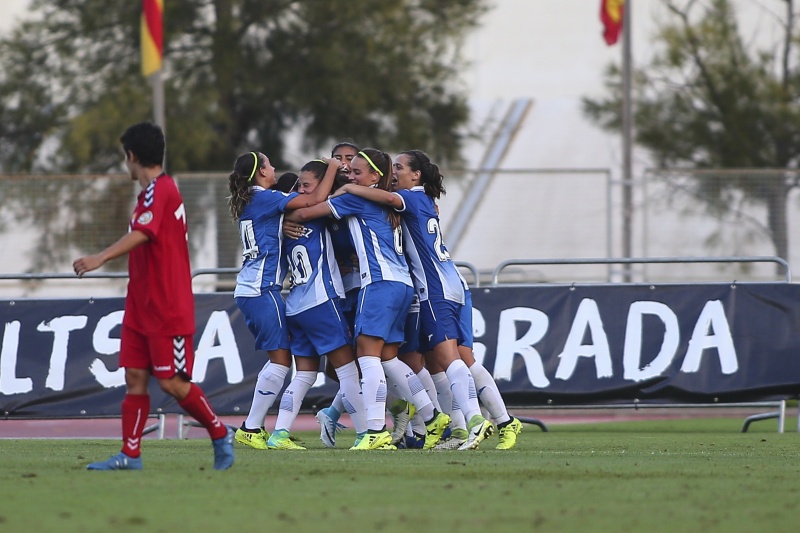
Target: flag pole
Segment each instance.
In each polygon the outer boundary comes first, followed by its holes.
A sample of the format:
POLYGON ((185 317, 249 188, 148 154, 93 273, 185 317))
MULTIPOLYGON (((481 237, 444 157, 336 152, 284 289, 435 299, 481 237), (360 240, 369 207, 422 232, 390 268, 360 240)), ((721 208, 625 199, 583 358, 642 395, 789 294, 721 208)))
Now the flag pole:
MULTIPOLYGON (((627 258, 632 257, 633 181, 632 174, 632 154, 633 144, 632 137, 633 121, 631 96, 632 88, 632 65, 631 32, 632 19, 631 12, 632 0, 626 0, 623 4, 622 29, 623 35, 622 57, 623 71, 622 118, 623 177, 622 186, 622 257, 627 258)), ((623 272, 623 281, 628 282, 632 281, 631 264, 625 264, 623 272)))
MULTIPOLYGON (((166 133, 165 107, 164 88, 162 75, 162 71, 158 69, 151 77, 153 100, 153 114, 154 122, 166 133)), ((162 164, 164 171, 166 171, 166 150, 165 148, 164 156, 164 160, 162 164)))

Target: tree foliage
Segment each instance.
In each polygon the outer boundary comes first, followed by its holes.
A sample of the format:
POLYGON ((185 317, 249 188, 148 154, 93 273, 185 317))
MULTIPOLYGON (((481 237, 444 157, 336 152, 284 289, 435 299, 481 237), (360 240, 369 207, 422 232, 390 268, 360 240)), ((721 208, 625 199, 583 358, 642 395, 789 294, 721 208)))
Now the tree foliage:
MULTIPOLYGON (((239 152, 257 149, 266 153, 278 169, 304 164, 287 152, 287 137, 300 135, 303 150, 326 154, 337 140, 345 138, 389 151, 422 147, 441 163, 458 163, 468 117, 466 98, 459 77, 464 65, 460 45, 488 7, 488 0, 397 0, 169 0, 164 3, 164 75, 168 167, 171 172, 228 171, 239 152)), ((152 118, 152 86, 140 73, 140 3, 111 0, 32 0, 31 17, 0 42, 0 172, 99 173, 122 170, 118 137, 128 124, 152 118)), ((49 246, 60 241, 85 250, 94 244, 76 234, 79 217, 54 216, 54 210, 16 189, 14 198, 0 199, 0 203, 33 220, 45 233, 34 268, 43 268, 62 259, 49 246)), ((94 224, 119 224, 120 212, 104 212, 102 206, 114 205, 120 187, 90 188, 66 181, 49 185, 56 197, 70 198, 79 193, 94 224)), ((222 267, 234 261, 230 250, 223 250, 222 267)), ((224 186, 213 194, 224 199, 224 186)), ((59 209, 73 209, 65 202, 59 209)))
MULTIPOLYGON (((462 40, 486 9, 486 0, 407 0, 388 3, 382 0, 171 0, 164 3, 166 109, 170 167, 173 171, 227 170, 240 151, 261 147, 280 166, 289 162, 285 152, 287 132, 298 127, 307 149, 328 149, 332 140, 347 137, 388 150, 421 146, 442 162, 458 160, 467 114, 466 100, 457 78, 463 65, 459 51, 462 40)), ((124 124, 152 117, 151 89, 140 73, 139 36, 140 2, 119 2, 112 0, 33 0, 35 19, 22 23, 0 46, 0 162, 4 171, 105 171, 119 164, 117 139, 124 124)))
MULTIPOLYGON (((782 39, 770 49, 759 49, 748 45, 742 35, 734 7, 729 0, 690 0, 685 2, 665 1, 670 17, 662 20, 656 40, 660 48, 651 63, 636 73, 632 99, 637 143, 650 151, 659 165, 701 168, 796 168, 800 160, 800 71, 796 49, 799 36, 794 32, 795 16, 793 0, 774 0, 770 5, 782 31, 782 39)), ((767 207, 769 232, 779 256, 788 258, 787 217, 787 195, 796 184, 792 179, 766 181, 748 174, 704 174, 695 179, 696 194, 705 200, 710 209, 725 210, 733 191, 767 207)), ((619 67, 610 66, 606 77, 609 96, 601 100, 584 99, 584 112, 597 123, 609 130, 621 131, 622 80, 619 67)))

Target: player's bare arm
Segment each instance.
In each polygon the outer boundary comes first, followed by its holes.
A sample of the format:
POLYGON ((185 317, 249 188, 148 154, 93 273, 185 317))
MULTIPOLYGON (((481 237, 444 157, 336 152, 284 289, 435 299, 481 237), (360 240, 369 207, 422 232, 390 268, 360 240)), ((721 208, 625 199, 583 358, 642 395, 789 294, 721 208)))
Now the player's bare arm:
POLYGON ((309 207, 320 204, 326 200, 332 187, 339 165, 337 159, 321 159, 329 165, 326 172, 316 189, 310 194, 298 195, 287 203, 286 209, 291 210, 309 207))
POLYGON ((147 242, 149 239, 145 233, 137 230, 133 230, 125 235, 117 241, 98 254, 81 257, 77 259, 73 262, 73 268, 78 277, 82 277, 86 273, 94 270, 111 260, 126 254, 138 246, 147 242))
POLYGON ((398 209, 404 208, 404 204, 402 198, 398 195, 394 193, 380 189, 371 187, 366 187, 353 184, 346 184, 336 191, 335 197, 345 193, 350 193, 359 196, 376 203, 389 206, 398 209))

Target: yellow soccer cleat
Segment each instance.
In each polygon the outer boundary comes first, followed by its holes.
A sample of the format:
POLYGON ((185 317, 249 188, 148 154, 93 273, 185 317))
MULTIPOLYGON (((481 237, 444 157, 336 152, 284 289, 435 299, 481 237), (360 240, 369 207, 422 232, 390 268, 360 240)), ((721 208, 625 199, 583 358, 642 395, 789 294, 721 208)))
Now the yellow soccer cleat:
POLYGON ((426 426, 426 435, 423 449, 427 450, 431 449, 438 444, 442 437, 442 436, 449 425, 451 420, 447 414, 439 412, 426 426))
POLYGON ((385 450, 397 449, 392 443, 392 439, 391 435, 388 431, 384 430, 380 432, 363 434, 360 439, 350 450, 374 450, 378 449, 385 450))
POLYGON ((500 441, 496 448, 499 450, 507 450, 512 448, 516 445, 517 436, 522 430, 523 427, 521 422, 517 418, 512 417, 509 423, 499 429, 499 439, 500 441))
POLYGON ((281 429, 274 432, 267 442, 268 449, 298 450, 306 450, 306 448, 298 445, 293 441, 291 439, 288 431, 281 429))
POLYGON ((259 450, 268 450, 267 441, 270 437, 269 433, 263 428, 256 430, 247 430, 243 425, 235 432, 235 440, 240 443, 259 450))

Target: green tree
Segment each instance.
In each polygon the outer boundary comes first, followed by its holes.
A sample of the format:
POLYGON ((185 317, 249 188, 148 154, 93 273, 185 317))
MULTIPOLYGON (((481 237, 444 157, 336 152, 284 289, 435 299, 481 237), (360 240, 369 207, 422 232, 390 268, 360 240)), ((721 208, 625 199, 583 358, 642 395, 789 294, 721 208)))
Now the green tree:
MULTIPOLYGON (((779 25, 784 36, 774 50, 756 50, 746 44, 738 25, 735 10, 729 0, 690 1, 683 2, 664 1, 669 15, 662 22, 655 42, 662 47, 650 64, 636 73, 632 100, 637 144, 648 149, 660 166, 686 166, 694 168, 796 168, 800 160, 800 72, 796 50, 799 36, 794 33, 795 14, 793 0, 775 0, 772 7, 781 8, 779 25)), ((798 185, 794 178, 767 180, 755 174, 702 174, 694 178, 695 193, 712 210, 722 211, 727 208, 733 191, 753 202, 767 206, 767 228, 778 256, 788 258, 787 200, 790 189, 798 185)), ((608 68, 606 80, 609 96, 600 100, 584 99, 584 112, 606 130, 621 131, 622 78, 620 69, 613 65, 608 68)))
MULTIPOLYGON (((164 2, 166 132, 168 137, 168 165, 170 172, 228 171, 239 152, 261 148, 279 169, 300 164, 285 153, 287 135, 299 133, 305 149, 326 153, 335 141, 345 137, 390 151, 421 146, 443 163, 458 163, 468 117, 465 90, 459 80, 464 64, 459 47, 487 9, 489 0, 401 0, 171 0, 164 2)), ((125 125, 152 117, 151 86, 140 74, 139 27, 141 3, 112 0, 32 0, 32 16, 0 43, 0 171, 7 173, 28 172, 90 173, 122 170, 118 139, 125 125)), ((53 213, 29 211, 33 204, 17 203, 21 215, 29 216, 52 233, 51 240, 73 235, 72 244, 81 248, 83 242, 71 232, 75 225, 47 224, 53 213)), ((119 190, 91 191, 98 205, 119 190)), ((62 196, 73 195, 75 186, 64 183, 62 196)), ((45 265, 52 260, 40 255, 45 265)))

